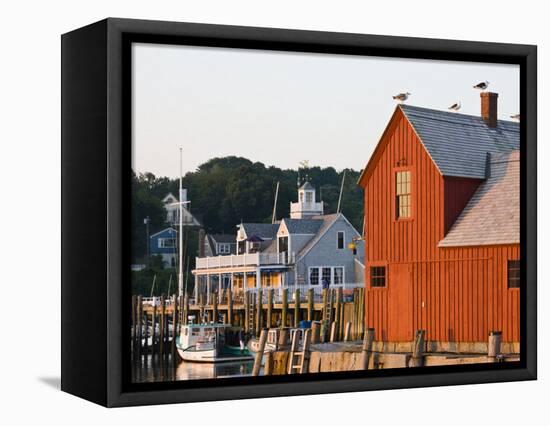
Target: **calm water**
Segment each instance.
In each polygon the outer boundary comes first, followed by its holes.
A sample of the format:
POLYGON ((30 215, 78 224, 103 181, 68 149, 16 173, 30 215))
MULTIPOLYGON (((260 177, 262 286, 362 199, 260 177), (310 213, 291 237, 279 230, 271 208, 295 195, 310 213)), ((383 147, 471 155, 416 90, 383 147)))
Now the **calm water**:
POLYGON ((229 377, 250 376, 252 371, 253 361, 222 363, 213 364, 201 363, 193 363, 182 361, 177 354, 175 357, 175 365, 171 355, 165 358, 157 355, 148 355, 145 359, 142 355, 140 363, 134 362, 132 366, 132 376, 133 382, 150 382, 203 379, 211 379, 229 377))

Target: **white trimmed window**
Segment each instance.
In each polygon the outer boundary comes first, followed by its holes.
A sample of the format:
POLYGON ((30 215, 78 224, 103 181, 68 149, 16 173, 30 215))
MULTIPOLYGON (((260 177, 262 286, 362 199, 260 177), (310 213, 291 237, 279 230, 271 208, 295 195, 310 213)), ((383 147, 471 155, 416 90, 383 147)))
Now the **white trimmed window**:
POLYGON ((226 243, 219 243, 218 246, 218 254, 229 254, 230 252, 230 244, 226 243))
POLYGON ((159 238, 158 241, 158 247, 161 248, 174 248, 175 246, 175 238, 159 238))
POLYGON ((318 285, 319 283, 319 268, 310 268, 309 275, 309 281, 310 285, 318 285))
POLYGON ((334 279, 333 281, 335 285, 343 284, 343 279, 344 271, 343 267, 336 267, 333 269, 334 273, 334 279))
POLYGON ((325 266, 321 267, 309 267, 309 285, 316 285, 321 284, 325 280, 331 285, 340 285, 344 284, 344 266, 325 266))

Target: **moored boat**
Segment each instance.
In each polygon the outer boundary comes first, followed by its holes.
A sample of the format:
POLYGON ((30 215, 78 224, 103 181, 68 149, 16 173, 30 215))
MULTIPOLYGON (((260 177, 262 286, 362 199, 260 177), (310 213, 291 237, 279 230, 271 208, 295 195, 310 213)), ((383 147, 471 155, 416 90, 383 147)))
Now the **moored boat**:
POLYGON ((176 339, 176 347, 179 355, 184 361, 193 362, 204 362, 209 363, 239 361, 251 360, 252 358, 247 348, 230 344, 231 332, 231 326, 228 324, 190 324, 181 326, 179 335, 176 339))

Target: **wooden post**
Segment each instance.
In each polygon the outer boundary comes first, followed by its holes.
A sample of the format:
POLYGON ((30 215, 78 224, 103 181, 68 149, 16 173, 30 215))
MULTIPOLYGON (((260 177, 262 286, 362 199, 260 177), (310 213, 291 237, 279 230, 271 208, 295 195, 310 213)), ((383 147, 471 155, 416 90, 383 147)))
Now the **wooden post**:
POLYGON ((153 300, 152 321, 152 331, 151 333, 152 341, 151 345, 153 354, 153 356, 156 349, 155 339, 157 335, 156 328, 158 319, 157 318, 157 309, 156 302, 157 301, 153 300))
POLYGON ((300 290, 297 288, 294 293, 294 328, 298 328, 300 320, 300 290))
POLYGON ((144 318, 144 346, 144 353, 146 356, 149 350, 148 340, 149 336, 149 326, 148 315, 146 311, 143 312, 144 318))
POLYGON ((500 354, 501 338, 502 332, 498 331, 490 331, 488 339, 488 356, 489 360, 493 362, 497 362, 500 354))
POLYGON ((228 290, 228 298, 227 305, 228 303, 227 316, 228 318, 227 323, 231 325, 232 327, 233 323, 233 299, 232 290, 230 287, 228 290))
POLYGON ((330 342, 335 342, 337 337, 337 326, 338 326, 337 322, 333 322, 331 323, 330 334, 330 342))
POLYGON ((135 351, 136 347, 137 334, 136 319, 136 296, 132 295, 131 325, 131 332, 132 352, 132 356, 135 351))
POLYGON ((268 289, 267 307, 267 311, 266 326, 268 329, 272 328, 272 324, 273 306, 273 295, 274 291, 273 287, 268 289))
POLYGON ((348 321, 345 325, 344 336, 344 341, 350 341, 351 339, 351 332, 352 322, 348 321))
POLYGON ((336 325, 334 333, 334 341, 332 335, 332 329, 331 332, 331 342, 340 340, 341 336, 339 331, 340 325, 342 322, 342 309, 341 311, 342 303, 342 287, 335 289, 334 288, 333 293, 335 291, 336 295, 335 316, 335 321, 336 325))
POLYGON ((179 303, 178 298, 174 295, 174 299, 172 318, 172 322, 173 328, 171 338, 172 336, 171 347, 171 352, 174 368, 176 368, 177 363, 175 362, 176 348, 176 338, 178 334, 179 326, 179 303))
POLYGON ((245 291, 244 296, 244 329, 246 333, 250 333, 249 326, 249 303, 250 293, 245 291))
POLYGON ((312 288, 308 289, 307 316, 307 320, 309 321, 313 321, 314 307, 314 290, 315 289, 312 288))
POLYGON ((160 334, 159 338, 160 340, 160 353, 164 355, 165 345, 165 335, 166 337, 165 330, 166 319, 165 312, 165 296, 166 295, 162 294, 160 300, 161 305, 160 308, 159 335, 160 334))
POLYGON ((215 324, 219 323, 218 322, 218 294, 216 293, 214 293, 212 299, 213 308, 212 311, 212 322, 215 324))
POLYGON ((422 367, 424 362, 424 352, 425 334, 425 330, 417 330, 416 333, 412 358, 412 367, 422 367))
POLYGON ((277 343, 277 348, 278 350, 283 349, 287 347, 288 338, 288 334, 289 332, 287 328, 284 328, 280 330, 277 343))
POLYGON ((264 370, 264 376, 268 376, 272 375, 273 367, 273 352, 269 351, 265 353, 264 370))
POLYGON ((370 358, 371 357, 375 331, 374 328, 369 328, 365 331, 364 336, 362 350, 361 366, 364 370, 368 369, 370 358))
POLYGON ((267 339, 267 329, 262 329, 260 335, 259 346, 258 351, 256 354, 252 372, 252 376, 258 376, 260 371, 262 360, 264 353, 265 348, 267 339))
POLYGON ((137 300, 137 322, 138 326, 137 333, 137 340, 138 356, 141 356, 141 343, 143 335, 143 327, 142 323, 143 319, 143 307, 141 297, 141 295, 138 295, 137 300))
POLYGON ((321 323, 313 320, 311 328, 312 326, 311 342, 312 344, 316 344, 320 342, 320 335, 321 323))
POLYGON ((255 330, 256 336, 259 336, 260 332, 262 328, 262 313, 263 309, 262 296, 262 288, 259 288, 257 294, 256 318, 256 325, 255 330))
POLYGON ((288 300, 288 290, 289 289, 285 288, 282 293, 282 306, 281 327, 284 327, 283 328, 287 326, 287 320, 288 300))

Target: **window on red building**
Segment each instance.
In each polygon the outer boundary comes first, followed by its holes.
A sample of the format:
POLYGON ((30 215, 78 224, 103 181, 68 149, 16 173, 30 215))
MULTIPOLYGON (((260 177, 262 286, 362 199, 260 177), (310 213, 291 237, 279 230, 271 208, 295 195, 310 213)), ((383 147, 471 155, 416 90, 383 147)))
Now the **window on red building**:
POLYGON ((370 268, 370 273, 371 277, 370 281, 371 283, 371 287, 385 287, 386 285, 386 268, 383 266, 376 266, 370 268))
POLYGON ((411 171, 396 171, 396 219, 405 218, 411 218, 411 171))

